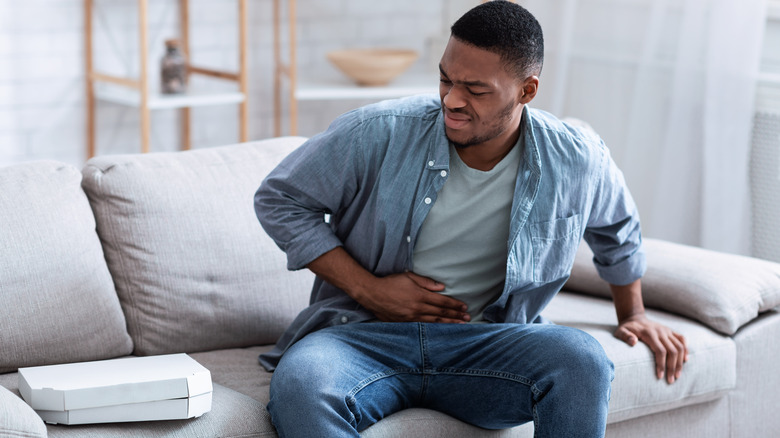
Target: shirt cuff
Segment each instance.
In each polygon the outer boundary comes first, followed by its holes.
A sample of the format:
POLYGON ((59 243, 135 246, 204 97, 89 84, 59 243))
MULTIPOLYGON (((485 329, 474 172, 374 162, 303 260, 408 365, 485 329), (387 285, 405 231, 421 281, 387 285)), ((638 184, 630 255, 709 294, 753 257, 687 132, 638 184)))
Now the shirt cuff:
POLYGON ((343 245, 342 243, 326 223, 322 223, 321 225, 303 232, 286 245, 285 252, 287 255, 287 268, 292 271, 302 269, 317 258, 331 250, 343 245))
POLYGON ((645 273, 647 267, 646 258, 644 250, 640 247, 638 250, 628 257, 612 265, 604 265, 595 260, 593 261, 600 277, 609 283, 615 285, 627 285, 641 278, 645 273))

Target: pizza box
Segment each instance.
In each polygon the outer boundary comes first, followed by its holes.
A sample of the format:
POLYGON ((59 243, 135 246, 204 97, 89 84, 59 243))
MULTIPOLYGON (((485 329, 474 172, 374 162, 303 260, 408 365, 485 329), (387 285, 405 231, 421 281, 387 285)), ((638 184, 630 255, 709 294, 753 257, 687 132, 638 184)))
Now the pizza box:
POLYGON ((201 416, 211 410, 212 392, 186 398, 172 399, 81 409, 68 410, 64 411, 39 410, 35 411, 45 423, 70 425, 104 423, 187 419, 201 416))
POLYGON ((212 392, 211 374, 208 370, 186 354, 172 354, 159 356, 135 357, 97 361, 23 368, 19 369, 19 390, 24 400, 36 411, 66 411, 176 399, 190 398, 212 392))

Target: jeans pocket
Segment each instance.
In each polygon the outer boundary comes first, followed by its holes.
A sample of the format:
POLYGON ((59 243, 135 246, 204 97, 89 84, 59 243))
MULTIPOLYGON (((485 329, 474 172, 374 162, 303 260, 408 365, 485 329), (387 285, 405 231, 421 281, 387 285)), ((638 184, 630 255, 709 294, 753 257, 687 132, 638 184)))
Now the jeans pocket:
POLYGON ((568 276, 571 270, 576 252, 581 239, 580 232, 580 215, 578 214, 570 217, 530 224, 529 228, 533 250, 533 281, 538 282, 551 282, 568 276))

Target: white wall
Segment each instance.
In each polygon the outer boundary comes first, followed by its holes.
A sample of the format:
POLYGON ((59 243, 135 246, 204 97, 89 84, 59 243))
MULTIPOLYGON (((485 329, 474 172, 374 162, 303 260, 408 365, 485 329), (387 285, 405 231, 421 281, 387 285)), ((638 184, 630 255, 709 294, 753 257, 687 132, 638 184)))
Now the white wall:
MULTIPOLYGON (((0 0, 0 165, 36 159, 56 159, 80 166, 85 160, 85 105, 83 0, 0 0)), ((352 46, 389 46, 415 48, 423 55, 411 70, 435 69, 449 24, 478 0, 394 0, 390 2, 359 0, 298 0, 298 57, 301 75, 339 75, 324 57, 328 50, 352 46)), ((136 2, 132 0, 95 0, 98 10, 94 17, 96 66, 111 73, 130 76, 138 75, 136 2)), ((233 0, 191 0, 191 50, 194 63, 230 70, 237 67, 236 36, 237 1, 233 0)), ((250 139, 272 137, 271 0, 250 0, 250 139)), ((99 154, 139 152, 140 147, 138 110, 99 101, 97 108, 97 150, 99 154)), ((193 147, 209 147, 238 141, 237 105, 193 109, 193 147)), ((177 0, 154 0, 149 2, 151 60, 149 64, 152 86, 157 87, 157 67, 164 40, 177 35, 177 0)), ((300 103, 299 134, 308 136, 320 131, 338 114, 366 102, 360 101, 304 102, 300 103)), ((160 110, 152 113, 152 151, 175 150, 178 146, 178 111, 160 110)), ((767 31, 766 56, 772 66, 780 62, 780 22, 775 22, 767 31)), ((216 89, 233 85, 211 80, 198 80, 192 86, 216 89)))

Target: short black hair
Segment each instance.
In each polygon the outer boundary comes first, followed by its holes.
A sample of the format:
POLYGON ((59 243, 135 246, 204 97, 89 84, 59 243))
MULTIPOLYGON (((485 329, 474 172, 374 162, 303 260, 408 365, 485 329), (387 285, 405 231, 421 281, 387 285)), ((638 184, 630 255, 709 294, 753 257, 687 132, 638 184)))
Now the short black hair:
POLYGON ((463 42, 498 54, 508 67, 518 75, 519 79, 524 79, 529 75, 539 75, 542 69, 544 54, 544 45, 542 29, 535 17, 527 10, 518 4, 504 0, 493 0, 481 4, 470 10, 454 23, 451 28, 451 36, 463 42))

